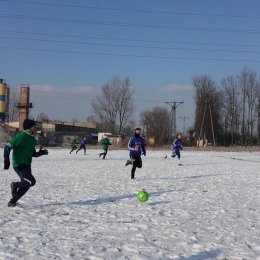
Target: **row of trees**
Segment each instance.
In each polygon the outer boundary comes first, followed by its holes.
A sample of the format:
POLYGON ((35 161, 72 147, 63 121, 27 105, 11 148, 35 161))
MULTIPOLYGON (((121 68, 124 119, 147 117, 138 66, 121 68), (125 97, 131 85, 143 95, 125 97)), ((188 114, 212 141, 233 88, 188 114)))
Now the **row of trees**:
MULTIPOLYGON (((231 75, 222 79, 219 85, 208 75, 196 75, 192 77, 192 84, 195 90, 194 100, 196 108, 193 126, 189 128, 187 132, 183 134, 195 139, 206 139, 210 142, 215 137, 217 145, 229 145, 227 146, 260 144, 260 80, 257 75, 256 71, 251 70, 247 67, 244 67, 239 75, 231 75)), ((115 75, 111 80, 103 85, 101 94, 94 99, 91 104, 92 108, 92 115, 87 117, 87 121, 97 123, 98 131, 107 132, 120 135, 131 135, 135 126, 135 122, 133 116, 135 110, 133 96, 135 91, 130 82, 130 78, 121 79, 115 75)), ((142 125, 143 132, 151 136, 155 137, 158 144, 168 143, 172 141, 172 124, 169 110, 165 107, 156 106, 141 112, 138 125, 142 125)), ((19 102, 19 93, 15 89, 10 95, 10 102, 9 121, 17 121, 19 117, 19 112, 13 105, 19 102)), ((37 121, 49 120, 51 119, 43 112, 37 116, 37 121)), ((78 121, 75 117, 72 122, 78 121)))
POLYGON ((213 125, 216 140, 218 145, 223 145, 234 146, 238 145, 247 146, 251 146, 255 144, 259 145, 260 138, 260 81, 257 75, 256 71, 251 70, 247 67, 243 67, 241 73, 235 76, 231 75, 221 79, 219 87, 211 77, 206 75, 198 76, 194 76, 192 79, 192 83, 195 88, 195 97, 194 97, 196 105, 194 128, 189 130, 195 132, 198 140, 198 136, 202 131, 202 137, 208 139, 212 139, 212 126, 209 111, 205 113, 205 105, 207 101, 211 108, 213 125), (204 113, 205 115, 205 123, 202 130, 202 124, 201 124, 204 113))
MULTIPOLYGON (((133 135, 133 131, 135 126, 135 122, 133 118, 134 106, 133 95, 135 90, 131 85, 128 77, 122 81, 117 75, 113 79, 102 86, 102 91, 101 95, 96 97, 97 98, 91 102, 93 115, 88 117, 86 121, 94 121, 98 123, 98 131, 105 132, 126 136, 133 135)), ((143 111, 140 115, 140 125, 142 126, 143 132, 155 137, 157 143, 164 143, 170 141, 170 131, 171 123, 169 118, 170 116, 169 111, 164 107, 160 107, 156 106, 150 110, 143 111)))
MULTIPOLYGON (((217 145, 236 146, 236 145, 251 146, 255 144, 260 145, 260 79, 255 71, 245 66, 238 75, 231 75, 222 79, 219 85, 208 75, 196 75, 192 77, 192 84, 195 90, 194 100, 196 109, 195 110, 194 125, 188 129, 187 133, 182 133, 193 140, 206 139, 211 143, 215 139, 217 145)), ((131 134, 133 130, 133 111, 134 113, 133 99, 134 89, 132 89, 129 78, 121 81, 118 77, 114 77, 111 81, 105 84, 102 88, 102 94, 91 103, 96 120, 100 125, 103 131, 119 134, 131 134)), ((167 143, 172 141, 171 130, 172 124, 169 110, 165 107, 156 107, 141 112, 139 122, 146 133, 150 136, 155 137, 158 144, 167 143)))

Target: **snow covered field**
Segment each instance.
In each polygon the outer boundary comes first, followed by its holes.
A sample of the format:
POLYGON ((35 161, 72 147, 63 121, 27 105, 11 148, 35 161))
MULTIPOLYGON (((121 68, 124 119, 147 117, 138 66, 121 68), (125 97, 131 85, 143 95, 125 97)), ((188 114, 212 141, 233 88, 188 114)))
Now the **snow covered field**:
POLYGON ((260 152, 250 153, 182 151, 182 167, 177 165, 177 159, 169 158, 165 159, 166 151, 148 151, 147 156, 143 158, 143 168, 136 171, 136 180, 130 180, 131 166, 125 167, 128 150, 110 151, 105 160, 98 158, 99 150, 87 150, 85 157, 82 151, 70 155, 68 150, 49 149, 49 155, 33 159, 32 170, 37 182, 35 186, 20 200, 20 206, 8 209, 7 204, 11 197, 10 186, 11 181, 18 181, 18 177, 11 167, 8 171, 1 170, 0 195, 0 259, 92 259, 141 259, 176 259, 181 260, 220 259, 237 260, 260 259, 260 152), (139 202, 135 196, 143 188, 151 195, 146 203, 139 202))

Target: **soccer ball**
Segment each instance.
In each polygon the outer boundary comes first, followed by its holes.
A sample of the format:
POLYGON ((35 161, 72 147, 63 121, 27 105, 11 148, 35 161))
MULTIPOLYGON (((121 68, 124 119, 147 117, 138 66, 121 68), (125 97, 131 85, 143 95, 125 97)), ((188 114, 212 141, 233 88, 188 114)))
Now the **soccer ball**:
POLYGON ((146 202, 148 200, 149 196, 149 194, 144 190, 143 190, 139 192, 137 196, 138 200, 141 202, 146 202))

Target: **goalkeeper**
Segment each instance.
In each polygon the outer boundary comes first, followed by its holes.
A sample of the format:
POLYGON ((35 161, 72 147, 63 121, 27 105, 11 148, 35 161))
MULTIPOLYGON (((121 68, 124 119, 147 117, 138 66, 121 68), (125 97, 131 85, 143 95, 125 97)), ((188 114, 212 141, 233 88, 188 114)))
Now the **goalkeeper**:
POLYGON ((41 148, 37 153, 35 147, 37 143, 36 139, 34 138, 33 134, 36 129, 36 124, 33 120, 25 119, 23 123, 23 127, 24 131, 20 133, 7 143, 4 149, 4 170, 8 170, 10 166, 10 153, 13 149, 12 160, 12 165, 15 172, 17 173, 21 180, 20 182, 11 182, 11 190, 12 198, 8 203, 8 207, 14 207, 17 205, 17 201, 29 190, 29 188, 35 185, 36 181, 32 174, 31 169, 32 157, 38 157, 49 154, 47 150, 41 148))

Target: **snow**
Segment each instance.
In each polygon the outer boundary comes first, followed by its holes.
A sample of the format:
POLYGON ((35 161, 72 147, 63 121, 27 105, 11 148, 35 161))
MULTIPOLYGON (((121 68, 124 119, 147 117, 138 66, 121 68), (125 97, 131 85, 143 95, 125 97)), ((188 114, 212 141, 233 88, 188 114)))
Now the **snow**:
POLYGON ((7 172, 2 169, 0 187, 0 259, 120 259, 142 260, 147 259, 167 259, 190 260, 207 259, 236 260, 249 259, 260 260, 260 177, 259 173, 260 159, 260 152, 219 152, 181 151, 181 166, 177 166, 177 158, 164 158, 166 154, 170 155, 171 151, 148 151, 146 157, 142 157, 144 168, 136 170, 136 179, 130 180, 131 166, 124 167, 129 156, 127 150, 110 150, 105 161, 98 157, 100 150, 87 150, 87 156, 82 152, 70 154, 68 149, 49 149, 49 155, 33 159, 32 170, 37 182, 19 202, 19 206, 8 209, 7 204, 11 197, 10 182, 19 180, 11 166, 7 172), (149 200, 143 204, 137 200, 137 193, 143 188, 149 193, 149 200))

